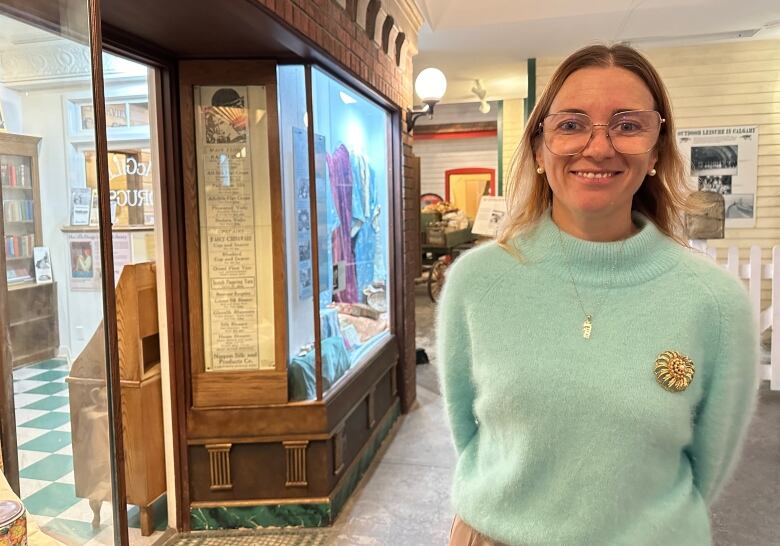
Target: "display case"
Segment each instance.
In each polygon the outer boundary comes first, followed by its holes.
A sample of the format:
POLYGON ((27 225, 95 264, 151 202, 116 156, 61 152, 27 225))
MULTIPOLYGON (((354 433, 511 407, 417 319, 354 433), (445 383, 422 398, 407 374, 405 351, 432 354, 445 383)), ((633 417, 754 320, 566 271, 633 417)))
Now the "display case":
POLYGON ((192 529, 265 525, 327 525, 335 517, 400 411, 395 375, 400 349, 391 329, 394 291, 391 283, 393 263, 391 183, 393 176, 389 112, 317 67, 257 61, 189 61, 180 63, 182 136, 184 165, 189 300, 190 358, 187 423, 192 529))
MULTIPOLYGON (((55 355, 59 345, 56 286, 50 276, 47 280, 44 275, 36 282, 34 248, 42 245, 40 205, 40 188, 38 174, 38 147, 41 139, 33 136, 0 133, 0 191, 3 200, 2 219, 6 264, 8 324, 13 365, 17 366, 45 359, 55 355)), ((50 272, 50 263, 41 265, 50 272)))

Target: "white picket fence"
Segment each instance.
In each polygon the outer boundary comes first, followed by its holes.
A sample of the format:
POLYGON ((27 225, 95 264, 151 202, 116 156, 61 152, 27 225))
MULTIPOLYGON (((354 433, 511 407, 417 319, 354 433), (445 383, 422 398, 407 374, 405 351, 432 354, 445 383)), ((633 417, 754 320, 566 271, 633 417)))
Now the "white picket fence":
MULTIPOLYGON (((772 327, 771 346, 771 351, 768 364, 764 354, 760 368, 761 378, 769 381, 771 390, 780 390, 780 246, 774 246, 772 250, 772 262, 767 264, 762 263, 761 248, 753 245, 750 249, 750 256, 747 263, 740 263, 739 256, 739 250, 736 246, 728 248, 727 257, 725 268, 740 279, 747 282, 748 291, 755 315, 759 322, 761 335, 772 327), (771 279, 771 305, 762 312, 761 307, 761 287, 763 279, 771 279)), ((716 256, 716 248, 707 246, 705 241, 690 241, 692 247, 704 253, 714 260, 716 256)))

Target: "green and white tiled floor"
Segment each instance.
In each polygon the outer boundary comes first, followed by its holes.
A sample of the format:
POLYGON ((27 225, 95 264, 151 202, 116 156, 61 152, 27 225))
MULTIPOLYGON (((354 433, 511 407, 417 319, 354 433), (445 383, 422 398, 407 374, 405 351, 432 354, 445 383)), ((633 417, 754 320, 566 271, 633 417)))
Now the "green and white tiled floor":
MULTIPOLYGON (((14 370, 14 384, 20 476, 20 487, 23 501, 28 511, 44 531, 69 545, 106 546, 113 544, 113 530, 111 526, 111 505, 104 503, 101 510, 101 527, 93 530, 91 523, 93 515, 87 499, 75 497, 68 390, 65 380, 68 374, 68 365, 65 359, 53 359, 14 370)), ((160 537, 167 523, 164 513, 156 516, 157 530, 151 537, 141 537, 138 507, 129 507, 130 544, 141 546, 152 544, 160 537)), ((163 502, 154 508, 164 508, 163 502)))

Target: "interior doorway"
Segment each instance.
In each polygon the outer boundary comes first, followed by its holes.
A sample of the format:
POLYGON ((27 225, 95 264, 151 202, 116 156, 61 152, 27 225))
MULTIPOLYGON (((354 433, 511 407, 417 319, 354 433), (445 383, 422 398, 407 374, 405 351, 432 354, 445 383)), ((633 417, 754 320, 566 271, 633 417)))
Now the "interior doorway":
POLYGON ((463 211, 469 219, 473 222, 476 217, 482 195, 495 196, 495 170, 486 168, 463 168, 445 171, 445 200, 463 211))

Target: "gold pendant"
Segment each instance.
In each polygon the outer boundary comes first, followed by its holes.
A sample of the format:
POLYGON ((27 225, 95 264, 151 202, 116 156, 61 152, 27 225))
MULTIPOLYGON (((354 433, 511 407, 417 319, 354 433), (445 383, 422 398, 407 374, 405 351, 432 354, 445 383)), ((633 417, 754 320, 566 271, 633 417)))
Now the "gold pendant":
POLYGON ((592 324, 592 319, 591 315, 586 315, 586 318, 583 324, 582 328, 583 338, 587 340, 591 338, 592 324))

